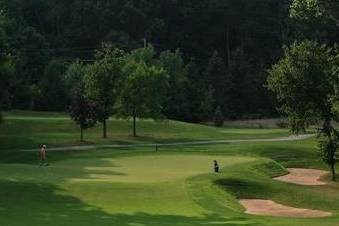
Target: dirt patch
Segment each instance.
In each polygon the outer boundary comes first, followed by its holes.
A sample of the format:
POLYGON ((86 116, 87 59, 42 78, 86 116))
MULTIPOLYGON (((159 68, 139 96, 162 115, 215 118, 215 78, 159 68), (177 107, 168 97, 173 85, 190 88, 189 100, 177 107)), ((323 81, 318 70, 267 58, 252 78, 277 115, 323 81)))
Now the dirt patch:
POLYGON ((252 199, 243 199, 239 200, 240 204, 246 208, 246 213, 256 215, 270 216, 285 217, 293 217, 308 218, 325 217, 333 215, 329 212, 328 212, 317 210, 304 209, 291 207, 282 205, 270 200, 252 199))
POLYGON ((328 173, 327 171, 312 169, 289 168, 288 167, 289 174, 284 176, 274 178, 275 180, 302 185, 324 185, 327 184, 319 179, 328 173))

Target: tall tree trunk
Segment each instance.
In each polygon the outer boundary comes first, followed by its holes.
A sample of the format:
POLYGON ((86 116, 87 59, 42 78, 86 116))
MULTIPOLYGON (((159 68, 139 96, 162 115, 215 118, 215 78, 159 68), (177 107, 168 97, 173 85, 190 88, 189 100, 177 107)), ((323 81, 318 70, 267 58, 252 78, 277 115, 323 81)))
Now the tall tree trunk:
POLYGON ((103 138, 106 139, 107 137, 107 130, 106 119, 104 119, 103 122, 103 138))
POLYGON ((335 169, 335 165, 333 162, 331 165, 332 181, 336 181, 336 174, 335 169))
MULTIPOLYGON (((332 134, 333 132, 332 121, 330 118, 325 118, 323 126, 323 131, 324 133, 327 137, 330 143, 330 147, 334 148, 333 147, 333 146, 335 147, 336 146, 332 143, 337 141, 333 138, 332 134)), ((330 162, 330 165, 332 177, 332 181, 336 181, 335 164, 336 163, 335 154, 336 153, 335 150, 330 150, 330 152, 328 158, 331 158, 327 161, 330 162)), ((328 149, 327 151, 329 151, 328 149)))
POLYGON ((133 137, 136 137, 137 136, 136 131, 136 115, 134 111, 133 118, 133 137))
POLYGON ((80 142, 83 142, 84 141, 83 136, 83 129, 84 128, 80 127, 80 142))

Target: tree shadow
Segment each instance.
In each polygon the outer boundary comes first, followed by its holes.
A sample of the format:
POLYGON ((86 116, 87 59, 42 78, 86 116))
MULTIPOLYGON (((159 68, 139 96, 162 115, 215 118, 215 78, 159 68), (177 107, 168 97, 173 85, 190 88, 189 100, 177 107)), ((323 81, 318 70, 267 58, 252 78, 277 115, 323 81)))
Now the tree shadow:
POLYGON ((140 212, 131 214, 110 214, 97 207, 89 205, 74 197, 58 194, 64 191, 52 185, 45 184, 19 183, 14 182, 0 181, 0 221, 2 226, 17 226, 21 225, 30 226, 42 225, 69 226, 90 226, 97 225, 104 226, 108 225, 121 226, 160 226, 185 226, 208 225, 212 226, 221 225, 260 225, 247 218, 241 217, 224 217, 214 214, 210 214, 199 217, 192 217, 176 215, 167 215, 144 213, 140 209, 140 212))
POLYGON ((220 186, 228 192, 230 193, 238 199, 241 198, 263 198, 268 194, 264 194, 260 191, 263 191, 267 189, 265 185, 257 182, 253 180, 253 181, 249 180, 232 178, 228 178, 230 179, 224 179, 216 180, 215 183, 220 186))
POLYGON ((77 157, 75 161, 68 162, 66 161, 59 164, 54 164, 53 162, 48 166, 40 166, 37 161, 36 165, 30 164, 14 163, 0 164, 0 180, 17 181, 31 182, 42 183, 50 183, 52 184, 67 181, 71 179, 74 180, 90 180, 110 178, 113 176, 128 176, 125 173, 117 169, 119 167, 116 163, 104 158, 94 159, 78 159, 77 157))

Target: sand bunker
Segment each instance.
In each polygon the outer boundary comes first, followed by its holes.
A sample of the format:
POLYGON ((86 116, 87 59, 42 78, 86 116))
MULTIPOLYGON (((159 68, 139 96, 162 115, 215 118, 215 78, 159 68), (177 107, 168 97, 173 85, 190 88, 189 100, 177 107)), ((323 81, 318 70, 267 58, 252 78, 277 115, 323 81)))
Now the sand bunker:
POLYGON ((240 204, 246 208, 246 213, 256 215, 272 216, 289 217, 313 218, 318 217, 325 217, 333 215, 329 212, 321 211, 317 210, 303 209, 285 206, 274 202, 274 201, 269 200, 253 199, 243 199, 239 200, 240 204))
POLYGON ((284 176, 274 178, 275 180, 302 185, 324 185, 327 183, 320 181, 320 178, 328 173, 327 171, 312 169, 289 168, 288 168, 289 174, 284 176))

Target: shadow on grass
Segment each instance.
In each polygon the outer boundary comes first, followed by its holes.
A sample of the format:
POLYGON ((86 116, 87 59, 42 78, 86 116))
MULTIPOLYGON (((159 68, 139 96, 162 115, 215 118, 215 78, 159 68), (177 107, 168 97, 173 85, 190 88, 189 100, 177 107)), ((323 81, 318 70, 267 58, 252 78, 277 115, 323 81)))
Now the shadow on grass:
POLYGON ((121 226, 185 226, 208 225, 212 226, 221 225, 260 225, 241 217, 223 217, 213 214, 205 215, 201 217, 191 217, 176 215, 167 215, 143 213, 141 208, 140 213, 130 214, 112 214, 106 213, 99 208, 89 205, 74 197, 62 195, 60 195, 63 191, 51 185, 43 184, 20 183, 0 181, 0 221, 2 226, 34 226, 38 225, 63 226, 90 226, 97 225, 104 226, 108 225, 121 226))
POLYGON ((127 176, 127 174, 117 169, 118 165, 115 163, 106 159, 84 159, 77 161, 65 162, 61 164, 56 164, 52 163, 48 166, 41 166, 38 164, 34 165, 30 164, 0 164, 0 180, 9 181, 31 183, 50 183, 52 184, 67 181, 71 179, 78 180, 90 180, 110 178, 116 176, 127 176))
POLYGON ((263 196, 262 191, 264 191, 267 189, 267 185, 259 183, 255 181, 232 178, 228 178, 230 179, 224 179, 216 180, 215 183, 220 186, 228 192, 230 193, 238 199, 241 198, 258 198, 262 197, 263 198, 266 194, 263 196))

